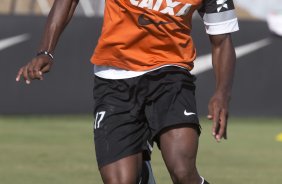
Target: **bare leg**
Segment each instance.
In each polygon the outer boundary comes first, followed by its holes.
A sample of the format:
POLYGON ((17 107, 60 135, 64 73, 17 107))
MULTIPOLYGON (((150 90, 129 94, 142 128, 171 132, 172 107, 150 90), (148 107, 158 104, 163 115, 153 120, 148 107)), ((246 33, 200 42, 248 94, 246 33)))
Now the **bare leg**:
POLYGON ((193 128, 186 126, 175 127, 170 128, 165 130, 161 132, 160 137, 160 146, 163 158, 167 167, 174 184, 201 184, 201 179, 198 173, 196 166, 196 158, 198 146, 198 140, 199 136, 195 128, 193 128))
POLYGON ((142 166, 142 153, 138 154, 132 155, 119 160, 113 163, 106 165, 101 168, 100 167, 100 171, 104 184, 137 184, 140 177, 142 166))

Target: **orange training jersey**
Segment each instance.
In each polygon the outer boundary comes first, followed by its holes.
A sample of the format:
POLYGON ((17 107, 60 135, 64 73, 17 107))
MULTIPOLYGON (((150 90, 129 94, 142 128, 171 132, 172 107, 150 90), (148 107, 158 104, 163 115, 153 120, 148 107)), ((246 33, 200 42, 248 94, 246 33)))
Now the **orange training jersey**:
POLYGON ((184 67, 190 70, 193 68, 193 62, 196 56, 196 51, 191 36, 190 37, 192 15, 194 11, 201 8, 203 19, 206 11, 211 11, 211 14, 216 13, 223 13, 230 9, 235 9, 232 0, 106 0, 104 16, 104 22, 100 39, 91 60, 92 63, 99 66, 107 66, 134 71, 143 71, 153 69, 165 65, 176 65, 184 67), (223 6, 218 12, 219 5, 223 6), (217 3, 222 2, 222 4, 217 3))

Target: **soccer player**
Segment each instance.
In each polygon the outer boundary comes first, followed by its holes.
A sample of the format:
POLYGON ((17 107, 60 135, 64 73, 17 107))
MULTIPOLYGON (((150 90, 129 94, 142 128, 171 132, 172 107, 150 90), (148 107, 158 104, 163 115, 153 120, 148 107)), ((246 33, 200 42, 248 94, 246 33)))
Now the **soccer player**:
MULTIPOLYGON (((236 59, 230 33, 239 30, 232 0, 107 0, 105 5, 104 22, 100 38, 91 60, 94 65, 94 97, 95 103, 94 110, 95 116, 94 133, 97 161, 104 184, 130 184, 139 183, 142 167, 142 162, 147 156, 148 142, 153 141, 157 143, 174 184, 200 184, 207 183, 199 174, 196 167, 196 159, 200 129, 194 94, 195 88, 194 82, 196 78, 188 72, 194 67, 193 62, 196 57, 196 51, 190 34, 192 25, 192 15, 197 10, 203 19, 212 47, 212 59, 216 82, 216 89, 208 105, 209 111, 208 117, 213 123, 212 134, 216 141, 227 138, 228 105, 230 98, 236 59)), ((19 70, 16 80, 19 81, 22 76, 28 85, 35 79, 43 80, 43 74, 49 71, 53 63, 53 54, 60 35, 71 18, 79 0, 57 0, 52 7, 37 55, 33 60, 19 70)))

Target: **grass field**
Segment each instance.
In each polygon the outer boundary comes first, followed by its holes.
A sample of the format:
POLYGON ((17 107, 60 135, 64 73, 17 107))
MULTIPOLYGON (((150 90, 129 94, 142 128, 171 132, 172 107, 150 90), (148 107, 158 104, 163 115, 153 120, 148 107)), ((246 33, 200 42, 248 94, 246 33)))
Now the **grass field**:
MULTIPOLYGON (((32 117, 0 117, 0 183, 7 184, 98 184, 102 183, 98 172, 96 166, 92 137, 92 118, 89 116, 78 116, 32 117)), ((210 134, 210 123, 202 118, 202 125, 203 129, 201 137, 198 160, 198 168, 201 174, 213 184, 276 184, 282 182, 282 142, 275 141, 275 137, 282 132, 282 119, 256 118, 250 118, 246 119, 231 119, 229 129, 229 140, 217 143, 213 140, 210 134)), ((158 184, 171 184, 170 179, 157 148, 155 148, 152 162, 155 176, 158 184)))

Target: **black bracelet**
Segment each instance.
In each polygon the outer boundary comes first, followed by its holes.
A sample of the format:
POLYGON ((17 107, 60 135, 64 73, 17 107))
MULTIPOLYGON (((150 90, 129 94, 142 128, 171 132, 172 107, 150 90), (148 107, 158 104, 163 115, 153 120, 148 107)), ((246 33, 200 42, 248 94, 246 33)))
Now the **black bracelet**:
POLYGON ((37 53, 36 56, 44 55, 49 56, 53 61, 54 57, 51 53, 50 53, 47 51, 41 51, 37 53))

